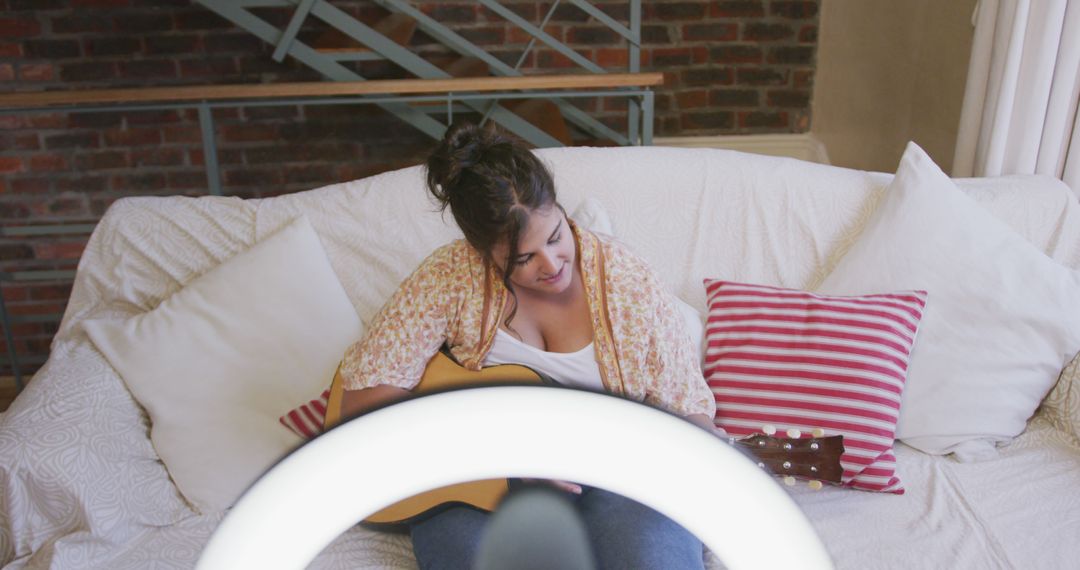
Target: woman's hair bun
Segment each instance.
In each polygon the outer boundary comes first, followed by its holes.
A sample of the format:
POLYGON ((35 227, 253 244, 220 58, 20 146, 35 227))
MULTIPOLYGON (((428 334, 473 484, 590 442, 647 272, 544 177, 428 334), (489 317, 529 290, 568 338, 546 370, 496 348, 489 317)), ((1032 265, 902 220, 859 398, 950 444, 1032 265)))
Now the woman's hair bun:
POLYGON ((486 153, 494 146, 513 143, 507 136, 496 129, 491 122, 485 128, 470 122, 463 122, 452 125, 427 160, 427 186, 444 209, 448 205, 463 173, 482 161, 486 153))

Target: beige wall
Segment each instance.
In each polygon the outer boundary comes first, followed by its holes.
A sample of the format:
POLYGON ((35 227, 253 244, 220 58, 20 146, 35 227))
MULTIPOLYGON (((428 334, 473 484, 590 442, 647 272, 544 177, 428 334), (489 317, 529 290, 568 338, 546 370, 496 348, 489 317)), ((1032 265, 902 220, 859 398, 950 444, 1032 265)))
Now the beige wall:
POLYGON ((908 140, 914 140, 930 154, 946 172, 950 172, 973 33, 970 19, 977 0, 823 0, 812 107, 811 133, 825 145, 831 164, 860 169, 893 172, 908 140))

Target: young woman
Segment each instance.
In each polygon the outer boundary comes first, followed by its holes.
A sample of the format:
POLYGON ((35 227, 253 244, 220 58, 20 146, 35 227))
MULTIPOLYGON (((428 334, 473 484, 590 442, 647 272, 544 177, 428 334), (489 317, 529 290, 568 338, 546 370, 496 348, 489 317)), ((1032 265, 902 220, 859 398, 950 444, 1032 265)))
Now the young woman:
MULTIPOLYGON (((366 335, 347 351, 340 370, 344 386, 343 415, 351 415, 408 396, 434 354, 445 345, 457 362, 470 370, 506 362, 528 366, 565 385, 601 391, 659 406, 712 431, 715 404, 682 321, 657 277, 642 260, 614 241, 578 228, 558 204, 551 174, 525 145, 498 130, 465 124, 452 127, 427 161, 427 187, 444 208, 449 207, 465 238, 434 251, 402 285, 374 319, 366 335)), ((693 535, 659 513, 622 496, 568 482, 550 482, 573 496, 586 526, 600 568, 702 568, 702 545, 693 535)), ((410 526, 414 549, 421 568, 470 568, 488 513, 456 506, 410 526)), ((612 437, 619 437, 618 426, 611 426, 612 437)))

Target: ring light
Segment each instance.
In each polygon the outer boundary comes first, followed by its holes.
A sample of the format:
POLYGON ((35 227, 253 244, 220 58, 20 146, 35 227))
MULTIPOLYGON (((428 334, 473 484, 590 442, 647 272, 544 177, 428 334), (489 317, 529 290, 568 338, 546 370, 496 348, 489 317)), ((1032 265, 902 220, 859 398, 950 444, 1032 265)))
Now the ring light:
POLYGON ((723 441, 700 428, 657 409, 599 393, 532 386, 505 386, 452 391, 404 401, 372 412, 332 429, 284 458, 243 495, 214 532, 199 561, 199 569, 268 568, 304 568, 337 536, 379 509, 426 490, 466 481, 513 476, 568 480, 603 488, 641 502, 673 519, 703 541, 730 568, 832 568, 830 558, 803 513, 771 477, 723 441))

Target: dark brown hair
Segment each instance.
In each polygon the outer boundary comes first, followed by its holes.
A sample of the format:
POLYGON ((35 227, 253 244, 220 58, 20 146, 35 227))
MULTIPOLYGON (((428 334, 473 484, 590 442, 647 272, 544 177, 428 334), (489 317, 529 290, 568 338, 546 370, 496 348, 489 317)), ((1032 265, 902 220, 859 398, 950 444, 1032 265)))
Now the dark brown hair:
MULTIPOLYGON (((558 206, 551 174, 525 143, 489 123, 483 127, 470 123, 460 123, 452 126, 426 161, 428 189, 444 210, 448 207, 468 242, 488 260, 494 261, 492 249, 504 238, 508 246, 507 260, 503 260, 503 283, 513 296, 510 277, 515 267, 520 234, 525 228, 531 211, 558 206)), ((516 311, 516 302, 507 323, 516 311)))

